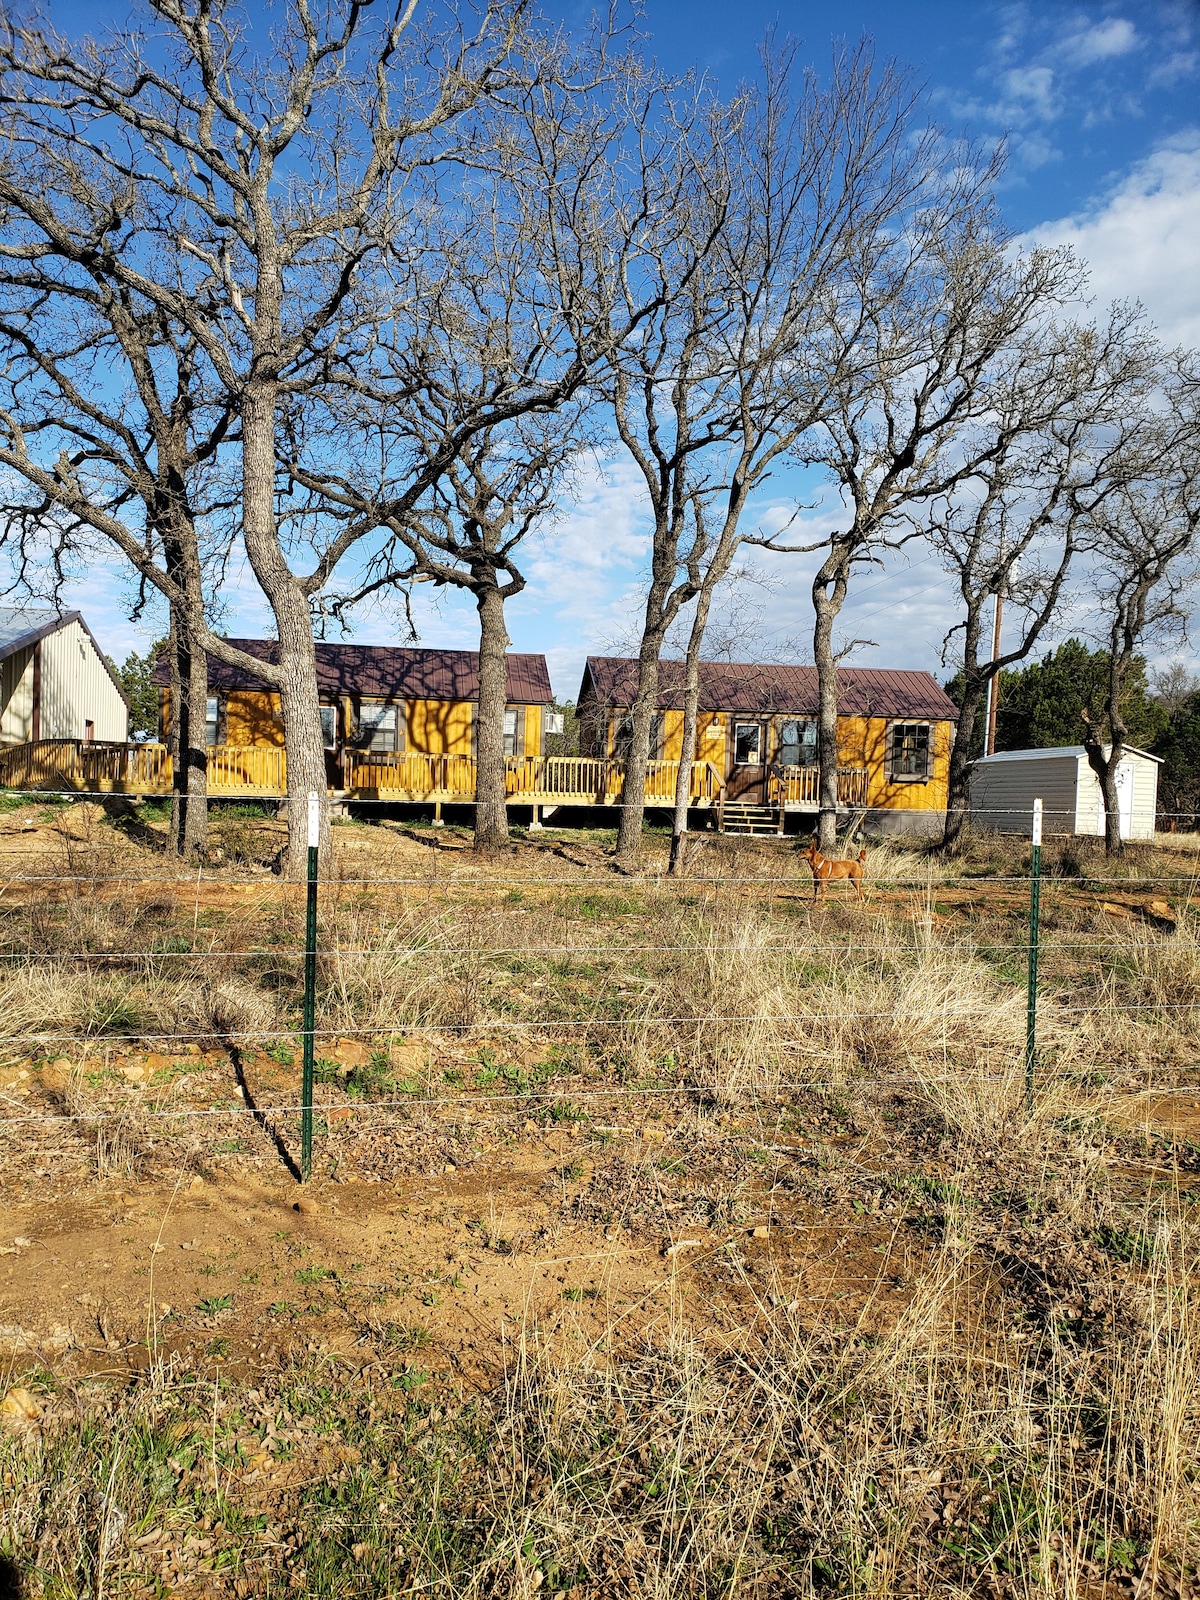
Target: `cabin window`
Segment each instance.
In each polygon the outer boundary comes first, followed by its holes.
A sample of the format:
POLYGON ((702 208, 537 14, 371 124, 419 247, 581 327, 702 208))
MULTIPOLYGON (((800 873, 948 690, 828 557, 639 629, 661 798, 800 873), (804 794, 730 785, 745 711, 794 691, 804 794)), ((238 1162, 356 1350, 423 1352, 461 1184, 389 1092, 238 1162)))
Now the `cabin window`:
POLYGON ((617 721, 614 734, 613 749, 613 756, 620 760, 628 760, 632 749, 633 731, 633 720, 631 716, 624 716, 617 721))
POLYGON ((650 735, 649 756, 652 760, 665 760, 665 716, 661 713, 656 713, 652 718, 650 735))
POLYGON ((817 764, 817 726, 815 721, 787 719, 779 723, 779 740, 777 756, 778 763, 783 766, 809 767, 817 764))
POLYGON ((757 723, 736 723, 734 733, 734 760, 736 765, 758 766, 762 764, 762 726, 757 723))
POLYGON ((220 703, 219 696, 207 696, 206 701, 205 732, 205 742, 207 747, 216 746, 220 741, 220 703))
POLYGON ((929 776, 930 754, 930 729, 927 724, 897 723, 892 725, 890 746, 891 760, 891 776, 894 781, 926 781, 929 776))
POLYGON ((397 709, 396 705, 362 704, 358 720, 358 745, 365 750, 376 752, 389 752, 397 750, 397 709))
POLYGON ((524 707, 507 707, 504 714, 503 733, 503 753, 506 758, 521 758, 524 754, 524 707))
POLYGON ((331 750, 337 747, 337 707, 333 704, 321 704, 320 713, 323 745, 326 750, 331 750))

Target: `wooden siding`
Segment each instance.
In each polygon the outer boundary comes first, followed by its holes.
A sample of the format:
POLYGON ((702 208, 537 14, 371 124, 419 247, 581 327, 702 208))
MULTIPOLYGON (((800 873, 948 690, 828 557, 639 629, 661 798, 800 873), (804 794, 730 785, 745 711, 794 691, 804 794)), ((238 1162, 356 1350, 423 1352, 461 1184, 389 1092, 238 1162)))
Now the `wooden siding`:
POLYGON ((457 702, 422 699, 407 702, 405 719, 407 750, 418 754, 472 756, 474 708, 470 702, 457 702))
MULTIPOLYGON (((953 736, 953 723, 917 718, 895 719, 845 716, 838 719, 839 768, 868 772, 866 801, 871 808, 944 812, 947 804, 949 759, 953 736), (892 780, 888 747, 889 733, 897 720, 927 725, 931 731, 931 772, 926 780, 892 780)), ((767 722, 767 764, 778 761, 781 724, 791 720, 812 721, 812 717, 798 713, 759 718, 722 712, 701 712, 698 724, 697 760, 710 762, 727 778, 732 770, 731 730, 733 722, 767 722)), ((665 710, 663 715, 663 760, 678 762, 681 757, 683 711, 665 710)), ((617 729, 628 711, 609 712, 606 751, 610 759, 615 755, 617 729)))

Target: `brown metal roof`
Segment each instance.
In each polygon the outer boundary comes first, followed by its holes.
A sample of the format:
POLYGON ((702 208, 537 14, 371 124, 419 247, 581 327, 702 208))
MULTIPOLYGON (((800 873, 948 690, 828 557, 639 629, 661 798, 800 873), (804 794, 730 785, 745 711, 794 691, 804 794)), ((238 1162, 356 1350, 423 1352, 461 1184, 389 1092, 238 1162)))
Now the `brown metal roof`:
MULTIPOLYGON (((700 669, 701 710, 756 714, 792 713, 815 717, 818 707, 818 680, 815 666, 702 662, 700 669)), ((840 715, 958 720, 958 709, 928 671, 844 668, 838 671, 838 705, 840 715)), ((580 693, 581 702, 590 697, 613 708, 633 705, 639 663, 633 658, 588 657, 580 693)), ((657 709, 679 709, 682 705, 683 661, 662 660, 657 709)))
MULTIPOLYGON (((359 695, 367 698, 430 699, 449 701, 476 701, 478 697, 478 652, 461 650, 410 649, 317 641, 315 646, 318 687, 321 696, 359 695)), ((553 698, 546 662, 543 655, 513 654, 507 655, 507 698, 511 704, 548 704, 553 698)), ((251 673, 209 657, 209 685, 213 691, 264 688, 263 682, 251 673)), ((230 639, 228 643, 249 654, 272 663, 278 658, 278 643, 271 640, 230 639)), ((155 671, 155 682, 163 686, 169 682, 169 665, 163 657, 155 671)))

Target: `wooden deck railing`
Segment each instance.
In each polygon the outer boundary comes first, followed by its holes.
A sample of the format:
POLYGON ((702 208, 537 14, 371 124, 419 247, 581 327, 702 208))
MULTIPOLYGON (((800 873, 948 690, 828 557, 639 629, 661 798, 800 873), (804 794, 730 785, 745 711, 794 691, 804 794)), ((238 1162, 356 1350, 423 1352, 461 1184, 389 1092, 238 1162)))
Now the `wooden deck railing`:
POLYGON ((47 789, 123 793, 165 793, 171 786, 171 762, 165 746, 86 742, 74 740, 40 740, 0 750, 0 785, 21 789, 47 789))
MULTIPOLYGON (((768 801, 772 804, 779 804, 781 800, 785 807, 814 810, 819 809, 819 768, 790 766, 770 771, 768 782, 768 801)), ((838 768, 838 805, 846 807, 865 807, 868 803, 869 774, 866 769, 838 768)))
MULTIPOLYGON (((80 792, 164 795, 171 791, 174 768, 166 746, 158 744, 102 744, 68 740, 46 740, 0 750, 0 786, 19 789, 62 789, 80 792)), ((347 797, 393 799, 399 802, 470 802, 475 798, 476 764, 471 756, 354 751, 344 755, 340 788, 347 797)), ((513 801, 537 804, 616 805, 622 796, 625 765, 621 760, 586 757, 530 757, 506 760, 506 793, 513 801)), ((219 745, 208 748, 208 793, 215 798, 281 797, 286 794, 286 762, 282 748, 219 745)), ((653 761, 647 769, 646 798, 651 805, 673 804, 678 770, 677 762, 653 761)), ((711 762, 697 762, 692 767, 690 793, 694 805, 714 805, 723 786, 723 777, 711 762)))

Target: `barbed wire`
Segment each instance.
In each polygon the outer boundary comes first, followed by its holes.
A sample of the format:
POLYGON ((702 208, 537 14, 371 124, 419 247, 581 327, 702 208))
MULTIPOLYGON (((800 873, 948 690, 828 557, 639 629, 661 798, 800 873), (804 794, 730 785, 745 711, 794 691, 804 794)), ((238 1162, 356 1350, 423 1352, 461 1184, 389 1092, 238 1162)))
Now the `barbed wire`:
MULTIPOLYGON (((472 945, 458 946, 430 942, 413 945, 382 945, 371 947, 317 947, 317 958, 372 957, 436 955, 470 959, 483 955, 608 955, 614 958, 651 953, 746 953, 748 947, 739 943, 693 943, 657 945, 623 944, 472 945)), ((285 948, 156 950, 126 951, 0 951, 0 961, 35 962, 60 960, 155 961, 198 959, 303 959, 305 948, 294 946, 285 948)), ((867 942, 856 939, 852 943, 755 945, 752 954, 806 958, 814 954, 857 955, 869 954, 906 955, 913 953, 913 946, 867 942)), ((1068 935, 1060 940, 1040 936, 1038 947, 1041 951, 1096 949, 1121 953, 1124 948, 1112 938, 1073 938, 1068 935)), ((964 937, 960 943, 943 947, 959 954, 965 949, 981 952, 1028 952, 1029 942, 977 942, 964 937)))
MULTIPOLYGON (((374 1037, 429 1033, 477 1033, 483 1035, 505 1029, 536 1031, 581 1028, 703 1027, 764 1022, 776 1025, 827 1022, 895 1021, 898 1016, 912 1015, 894 1006, 885 1012, 862 1011, 753 1013, 728 1015, 705 1013, 688 1016, 662 1016, 592 1017, 537 1020, 532 1018, 508 1017, 450 1023, 407 1020, 364 1027, 322 1024, 313 1029, 314 1037, 374 1037)), ((217 1029, 212 1027, 193 1032, 143 1033, 105 1036, 49 1031, 0 1035, 0 1046, 28 1043, 64 1043, 116 1046, 121 1040, 147 1042, 178 1041, 299 1040, 305 1036, 301 1029, 217 1029)), ((1052 1016, 1085 1015, 1095 1016, 1115 1012, 1180 1012, 1200 1010, 1200 1002, 1122 1002, 1106 1000, 1102 1005, 1053 1006, 1052 1016)), ((985 1007, 915 1008, 927 1019, 953 1021, 975 1016, 994 1016, 1003 998, 1019 999, 1016 989, 1008 997, 998 997, 985 1007)), ((784 1047, 805 1041, 780 1041, 784 1047)))
MULTIPOLYGON (((777 890, 795 888, 811 893, 812 878, 781 879, 778 875, 763 878, 724 875, 675 878, 664 873, 634 873, 592 878, 574 878, 567 876, 498 875, 488 872, 486 878, 425 876, 323 877, 317 881, 326 888, 409 886, 428 890, 452 888, 487 888, 510 885, 606 888, 616 891, 640 887, 683 889, 705 884, 732 887, 764 885, 777 890)), ((252 877, 219 876, 221 868, 210 868, 207 879, 197 872, 173 877, 92 873, 7 874, 0 878, 0 887, 21 883, 78 884, 140 884, 195 889, 197 885, 301 889, 305 881, 280 877, 267 871, 252 877)), ((1107 887, 1131 889, 1159 887, 1170 884, 1189 884, 1200 890, 1200 863, 1194 873, 1103 879, 1092 875, 1057 875, 1046 871, 1038 876, 1043 887, 1061 887, 1082 890, 1107 887)), ((879 878, 864 876, 864 888, 904 888, 920 890, 1032 882, 1033 874, 965 873, 944 878, 931 875, 921 878, 879 878)))
MULTIPOLYGON (((465 1105, 481 1107, 567 1101, 567 1090, 542 1089, 491 1094, 482 1086, 474 1093, 427 1095, 415 1092, 402 1098, 370 1101, 313 1102, 314 1115, 322 1116, 332 1111, 392 1115, 421 1108, 465 1105)), ((948 1083, 980 1084, 1022 1081, 1023 1066, 1017 1063, 1008 1072, 911 1074, 892 1077, 816 1079, 770 1084, 744 1092, 762 1099, 784 1093, 846 1089, 866 1086, 882 1089, 948 1083)), ((160 1120, 182 1117, 250 1117, 255 1119, 298 1114, 306 1108, 299 1102, 280 1105, 243 1105, 224 1107, 137 1108, 137 1118, 160 1120)), ((603 1087, 570 1087, 570 1100, 695 1097, 709 1092, 709 1087, 699 1082, 674 1085, 614 1085, 603 1087)), ((22 1124, 52 1125, 129 1119, 129 1108, 118 1111, 60 1112, 0 1117, 0 1130, 22 1124)), ((1145 1070, 1137 1069, 1138 1084, 1130 1086, 1133 1093, 1200 1093, 1200 1083, 1149 1084, 1145 1070)), ((1048 1073, 1042 1081, 1072 1082, 1072 1073, 1048 1073)), ((1182 1070, 1200 1071, 1200 1066, 1182 1070)))

